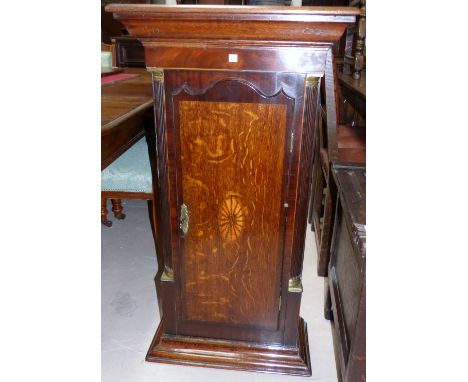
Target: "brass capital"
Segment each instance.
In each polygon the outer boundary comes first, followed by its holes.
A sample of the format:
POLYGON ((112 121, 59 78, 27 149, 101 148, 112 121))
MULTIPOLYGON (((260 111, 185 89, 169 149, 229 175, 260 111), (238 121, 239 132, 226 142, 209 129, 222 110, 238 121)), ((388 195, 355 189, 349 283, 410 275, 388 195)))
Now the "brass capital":
POLYGON ((289 278, 288 289, 289 292, 300 293, 303 291, 302 283, 300 278, 291 278, 290 280, 289 278))
POLYGON ((161 68, 149 67, 147 69, 150 73, 151 71, 153 81, 158 81, 163 82, 164 80, 164 69, 161 68))
POLYGON ((161 276, 160 281, 163 282, 173 282, 174 280, 174 275, 173 270, 169 268, 165 268, 161 276))
POLYGON ((306 78, 306 87, 317 87, 319 82, 320 77, 317 77, 313 75, 307 75, 306 78))

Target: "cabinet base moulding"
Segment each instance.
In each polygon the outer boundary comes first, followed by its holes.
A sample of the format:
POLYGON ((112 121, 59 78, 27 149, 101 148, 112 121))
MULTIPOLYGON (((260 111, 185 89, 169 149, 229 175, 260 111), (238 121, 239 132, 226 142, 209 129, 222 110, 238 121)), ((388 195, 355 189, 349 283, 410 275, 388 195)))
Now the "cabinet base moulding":
POLYGON ((235 341, 225 341, 196 337, 177 336, 164 334, 163 326, 161 322, 147 354, 146 361, 173 364, 259 372, 305 376, 311 376, 311 369, 306 322, 300 317, 298 329, 298 347, 290 347, 272 346, 235 341))

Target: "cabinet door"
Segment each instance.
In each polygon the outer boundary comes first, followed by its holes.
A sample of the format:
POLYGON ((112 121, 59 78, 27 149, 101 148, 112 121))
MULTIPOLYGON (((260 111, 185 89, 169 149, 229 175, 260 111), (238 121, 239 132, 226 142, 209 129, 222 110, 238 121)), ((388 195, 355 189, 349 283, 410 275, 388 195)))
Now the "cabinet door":
POLYGON ((292 162, 290 155, 298 100, 285 92, 285 87, 294 95, 304 91, 304 76, 295 74, 214 72, 204 71, 167 70, 164 77, 168 152, 170 203, 176 213, 171 215, 171 224, 174 230, 172 249, 176 291, 173 317, 166 318, 175 320, 176 334, 220 338, 232 340, 265 340, 282 342, 281 295, 285 235, 287 223, 288 206, 287 202, 292 162))

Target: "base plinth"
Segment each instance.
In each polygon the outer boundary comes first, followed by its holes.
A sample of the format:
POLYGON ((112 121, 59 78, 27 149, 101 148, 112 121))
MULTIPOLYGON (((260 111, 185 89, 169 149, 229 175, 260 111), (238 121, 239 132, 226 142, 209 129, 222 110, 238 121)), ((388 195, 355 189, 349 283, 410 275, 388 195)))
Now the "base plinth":
POLYGON ((311 370, 306 323, 301 317, 298 329, 298 347, 286 347, 251 344, 242 342, 218 340, 196 337, 176 336, 164 334, 163 327, 161 322, 147 354, 146 361, 183 365, 261 372, 305 376, 311 376, 311 370))

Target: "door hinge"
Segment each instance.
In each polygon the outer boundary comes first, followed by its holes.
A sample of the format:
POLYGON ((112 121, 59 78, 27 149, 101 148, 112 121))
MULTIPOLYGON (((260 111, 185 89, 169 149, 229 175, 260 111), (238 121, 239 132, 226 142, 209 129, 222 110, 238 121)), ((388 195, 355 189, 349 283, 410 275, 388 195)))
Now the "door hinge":
POLYGON ((293 151, 294 145, 294 131, 291 132, 290 147, 290 153, 294 152, 293 151))
POLYGON ((281 304, 282 298, 280 294, 279 299, 279 303, 278 310, 281 311, 281 304))

